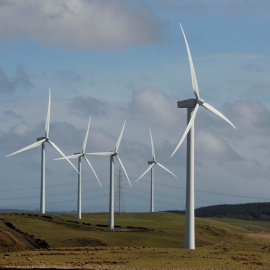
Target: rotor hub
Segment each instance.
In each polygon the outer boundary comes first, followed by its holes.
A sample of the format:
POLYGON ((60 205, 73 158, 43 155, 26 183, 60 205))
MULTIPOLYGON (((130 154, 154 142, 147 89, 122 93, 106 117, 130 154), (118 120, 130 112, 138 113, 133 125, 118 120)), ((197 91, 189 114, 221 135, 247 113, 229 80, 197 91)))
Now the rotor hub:
POLYGON ((197 98, 197 104, 199 104, 201 106, 205 101, 204 100, 199 98, 198 100, 197 98))

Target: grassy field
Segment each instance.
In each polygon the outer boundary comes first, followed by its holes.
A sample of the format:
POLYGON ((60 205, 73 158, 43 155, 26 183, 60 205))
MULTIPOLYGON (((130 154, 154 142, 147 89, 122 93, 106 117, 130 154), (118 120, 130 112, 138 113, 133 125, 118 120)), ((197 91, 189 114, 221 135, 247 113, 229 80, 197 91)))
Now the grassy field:
POLYGON ((184 250, 184 216, 170 213, 134 213, 115 215, 116 230, 112 232, 107 230, 108 218, 108 213, 83 214, 82 220, 78 221, 73 215, 51 215, 29 214, 2 214, 0 222, 0 238, 1 248, 0 267, 62 268, 111 269, 270 269, 270 222, 256 222, 228 219, 212 219, 196 218, 196 250, 184 250))

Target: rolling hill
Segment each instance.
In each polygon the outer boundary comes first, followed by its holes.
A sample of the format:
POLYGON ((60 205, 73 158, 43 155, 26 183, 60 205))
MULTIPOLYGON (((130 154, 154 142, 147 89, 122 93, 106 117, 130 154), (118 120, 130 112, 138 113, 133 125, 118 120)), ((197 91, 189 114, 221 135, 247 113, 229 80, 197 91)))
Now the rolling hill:
POLYGON ((33 213, 10 213, 0 214, 0 251, 3 255, 0 259, 0 268, 8 267, 57 268, 71 268, 77 267, 91 269, 164 269, 168 268, 189 269, 219 269, 228 263, 231 269, 255 269, 270 269, 270 222, 241 221, 232 219, 216 219, 196 218, 196 251, 184 250, 184 216, 171 213, 159 213, 132 213, 115 215, 116 231, 107 230, 108 218, 108 213, 85 213, 82 220, 77 220, 74 214, 58 215, 44 215, 33 213))

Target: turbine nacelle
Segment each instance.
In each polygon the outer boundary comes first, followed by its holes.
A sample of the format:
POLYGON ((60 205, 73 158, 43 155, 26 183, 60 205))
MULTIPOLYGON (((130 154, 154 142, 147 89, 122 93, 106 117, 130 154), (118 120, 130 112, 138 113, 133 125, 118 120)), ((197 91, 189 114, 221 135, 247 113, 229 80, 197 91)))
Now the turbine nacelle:
POLYGON ((151 160, 153 161, 148 161, 148 164, 156 164, 156 161, 155 161, 151 160))
POLYGON ((40 137, 36 139, 38 140, 36 141, 40 141, 46 139, 47 142, 48 138, 44 137, 40 137))
POLYGON ((195 107, 197 103, 197 99, 191 98, 193 99, 181 100, 177 102, 177 107, 180 108, 193 108, 195 107))
POLYGON ((177 107, 180 108, 193 108, 197 105, 195 104, 204 105, 202 104, 206 102, 202 99, 200 98, 198 99, 191 99, 181 100, 177 102, 177 107))

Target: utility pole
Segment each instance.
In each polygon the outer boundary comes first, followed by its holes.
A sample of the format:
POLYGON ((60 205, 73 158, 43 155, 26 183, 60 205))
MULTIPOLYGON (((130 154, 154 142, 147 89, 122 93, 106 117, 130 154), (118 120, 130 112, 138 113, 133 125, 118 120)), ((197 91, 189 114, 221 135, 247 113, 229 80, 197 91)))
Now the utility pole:
POLYGON ((126 212, 124 198, 124 194, 125 188, 122 179, 122 171, 121 167, 119 167, 118 176, 118 178, 116 182, 115 195, 115 212, 116 212, 120 215, 121 213, 125 213, 126 212))

